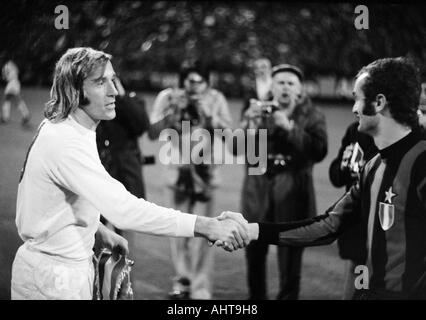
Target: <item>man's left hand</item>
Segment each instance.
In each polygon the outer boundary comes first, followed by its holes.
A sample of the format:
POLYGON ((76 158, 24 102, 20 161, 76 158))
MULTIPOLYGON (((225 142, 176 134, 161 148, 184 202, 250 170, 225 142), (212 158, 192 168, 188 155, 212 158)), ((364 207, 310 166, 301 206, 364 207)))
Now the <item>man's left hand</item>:
POLYGON ((123 237, 119 235, 105 226, 105 225, 100 222, 98 230, 96 234, 96 247, 99 248, 105 247, 111 250, 113 254, 114 258, 117 258, 119 254, 126 255, 129 253, 128 241, 123 237))

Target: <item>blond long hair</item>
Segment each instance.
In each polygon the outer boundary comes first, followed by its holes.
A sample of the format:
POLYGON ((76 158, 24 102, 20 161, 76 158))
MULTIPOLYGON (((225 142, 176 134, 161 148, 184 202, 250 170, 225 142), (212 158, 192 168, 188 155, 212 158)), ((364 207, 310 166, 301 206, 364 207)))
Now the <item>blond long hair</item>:
POLYGON ((63 120, 73 111, 78 107, 86 105, 88 102, 83 93, 83 82, 90 74, 93 70, 99 66, 105 67, 108 61, 112 60, 112 56, 101 51, 98 51, 88 47, 70 48, 56 63, 53 82, 50 93, 50 100, 46 103, 44 113, 46 118, 54 122, 58 122, 63 120))

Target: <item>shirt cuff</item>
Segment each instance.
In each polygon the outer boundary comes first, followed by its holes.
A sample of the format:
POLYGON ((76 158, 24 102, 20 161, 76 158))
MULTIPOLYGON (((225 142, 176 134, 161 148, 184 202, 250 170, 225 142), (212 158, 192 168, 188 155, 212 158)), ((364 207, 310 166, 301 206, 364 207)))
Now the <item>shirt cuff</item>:
POLYGON ((178 211, 176 237, 194 237, 195 225, 197 215, 185 213, 178 211))

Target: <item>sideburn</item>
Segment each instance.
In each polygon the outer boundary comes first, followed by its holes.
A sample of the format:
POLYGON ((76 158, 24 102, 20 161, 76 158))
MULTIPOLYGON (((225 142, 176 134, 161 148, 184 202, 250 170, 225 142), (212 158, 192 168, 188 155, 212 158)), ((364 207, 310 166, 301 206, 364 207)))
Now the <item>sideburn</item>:
POLYGON ((79 106, 82 107, 89 105, 90 103, 89 99, 85 96, 84 91, 81 87, 80 93, 80 97, 79 98, 80 102, 79 106))
POLYGON ((373 116, 377 114, 377 113, 373 105, 373 100, 369 99, 366 98, 364 107, 362 111, 362 114, 368 116, 373 116))

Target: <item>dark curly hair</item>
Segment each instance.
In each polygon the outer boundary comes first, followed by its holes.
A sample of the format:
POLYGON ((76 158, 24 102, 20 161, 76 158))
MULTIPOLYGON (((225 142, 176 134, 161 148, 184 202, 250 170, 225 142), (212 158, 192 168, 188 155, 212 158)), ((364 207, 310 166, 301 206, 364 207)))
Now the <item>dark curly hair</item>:
POLYGON ((184 61, 184 62, 181 67, 181 69, 179 75, 179 87, 183 87, 185 79, 186 79, 189 74, 193 72, 198 74, 208 83, 209 83, 209 79, 211 70, 210 71, 210 66, 200 60, 196 60, 192 62, 192 63, 188 61, 184 61))
POLYGON ((379 59, 362 68, 357 74, 357 78, 366 72, 368 74, 362 87, 366 100, 366 107, 371 106, 377 95, 382 93, 386 98, 388 107, 393 118, 399 123, 410 126, 412 128, 416 127, 418 123, 417 111, 421 90, 421 86, 419 70, 411 60, 403 57, 389 58, 379 59))

